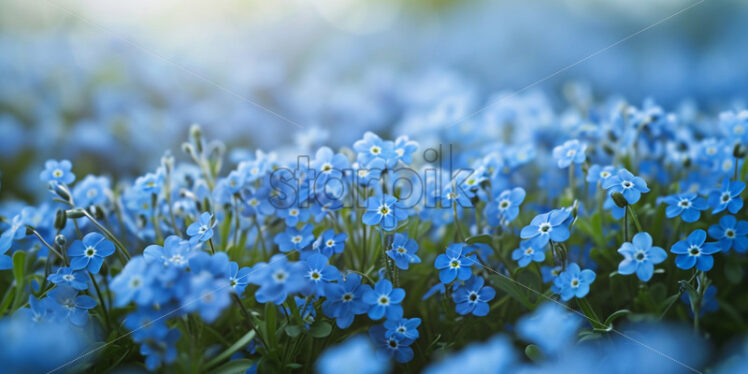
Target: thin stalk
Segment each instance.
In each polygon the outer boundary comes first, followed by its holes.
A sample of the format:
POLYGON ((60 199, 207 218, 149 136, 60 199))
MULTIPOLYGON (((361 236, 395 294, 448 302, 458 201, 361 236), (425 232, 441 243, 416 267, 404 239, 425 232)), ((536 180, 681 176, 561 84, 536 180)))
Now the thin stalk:
POLYGON ((454 218, 454 222, 457 228, 457 231, 460 241, 464 241, 466 237, 463 232, 458 217, 457 203, 455 199, 452 204, 454 218))
POLYGON ((632 219, 637 230, 637 232, 643 232, 642 228, 639 222, 636 214, 632 206, 627 206, 627 211, 629 215, 630 213, 631 219, 632 219))
POLYGON ((623 226, 624 242, 629 242, 629 238, 628 225, 629 227, 628 220, 628 215, 629 217, 628 211, 629 207, 626 204, 623 220, 623 226))
POLYGON ((42 236, 36 231, 36 229, 30 226, 26 227, 31 230, 31 231, 42 243, 45 246, 53 253, 61 259, 62 259, 65 264, 67 265, 67 259, 58 251, 52 246, 46 242, 42 236))
POLYGON ((90 278, 93 284, 102 309, 107 328, 111 331, 111 324, 109 314, 106 305, 106 303, 101 292, 100 288, 93 275, 89 271, 88 273, 90 278))

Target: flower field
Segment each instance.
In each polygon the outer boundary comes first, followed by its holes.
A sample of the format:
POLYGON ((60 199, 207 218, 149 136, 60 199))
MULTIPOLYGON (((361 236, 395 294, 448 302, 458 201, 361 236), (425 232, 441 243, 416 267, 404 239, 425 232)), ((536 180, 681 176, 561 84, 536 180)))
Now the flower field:
MULTIPOLYGON (((44 71, 24 78, 19 67, 0 56, 0 72, 12 82, 0 94, 0 181, 0 372, 17 373, 387 373, 742 373, 748 371, 747 216, 748 111, 740 94, 717 97, 716 85, 701 81, 681 97, 661 105, 656 98, 599 93, 577 79, 554 89, 502 90, 448 68, 415 73, 390 67, 351 87, 340 88, 331 108, 291 97, 304 87, 313 93, 322 68, 305 66, 297 90, 286 90, 283 82, 292 74, 265 67, 250 84, 213 87, 238 97, 218 99, 191 85, 176 91, 179 80, 125 59, 114 65, 99 54, 81 72, 42 57, 48 43, 27 47, 41 55, 23 57, 44 71), (228 122, 253 125, 222 127, 210 118, 230 113, 228 122), (49 89, 75 93, 52 101, 49 89), (249 101, 246 91, 268 100, 249 101)), ((0 50, 19 51, 23 46, 3 38, 0 50)), ((736 86, 747 72, 735 72, 736 86)))

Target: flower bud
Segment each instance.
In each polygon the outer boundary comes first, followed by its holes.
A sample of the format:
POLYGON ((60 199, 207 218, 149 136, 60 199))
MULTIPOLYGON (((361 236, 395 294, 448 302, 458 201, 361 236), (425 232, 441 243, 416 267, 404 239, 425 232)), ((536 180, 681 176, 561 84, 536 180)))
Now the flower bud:
POLYGON ((733 156, 737 159, 742 159, 746 157, 746 155, 747 151, 745 146, 744 146, 740 143, 736 143, 733 150, 733 156))
POLYGON ((83 209, 79 208, 74 208, 76 209, 72 209, 65 211, 67 218, 73 218, 73 219, 77 218, 81 218, 85 216, 85 213, 83 209))
POLYGON ((56 211, 55 219, 54 224, 54 228, 59 231, 63 230, 65 228, 67 220, 67 216, 65 211, 61 209, 56 211))
POLYGON ((168 176, 169 173, 170 174, 173 169, 174 165, 174 158, 173 156, 169 150, 167 150, 164 154, 161 159, 161 163, 165 170, 168 176))
POLYGON ((70 201, 70 195, 71 197, 69 190, 63 185, 59 183, 55 182, 50 182, 48 187, 51 192, 61 198, 62 200, 66 201, 70 201))
POLYGON ((54 239, 54 243, 57 247, 61 248, 65 246, 67 242, 67 240, 65 236, 61 234, 57 234, 54 239))
POLYGON ((103 209, 99 206, 97 205, 93 205, 88 208, 89 213, 94 216, 97 220, 101 220, 105 218, 105 213, 103 209))
POLYGON ((623 208, 628 205, 628 203, 624 196, 619 192, 615 192, 611 194, 611 197, 614 202, 618 207, 623 208))
POLYGON ((182 151, 190 155, 193 159, 197 159, 197 156, 194 149, 193 145, 189 143, 186 142, 182 144, 182 151))
POLYGON ((197 124, 193 124, 190 129, 190 137, 196 149, 197 153, 202 153, 203 151, 203 146, 202 131, 199 125, 197 124))

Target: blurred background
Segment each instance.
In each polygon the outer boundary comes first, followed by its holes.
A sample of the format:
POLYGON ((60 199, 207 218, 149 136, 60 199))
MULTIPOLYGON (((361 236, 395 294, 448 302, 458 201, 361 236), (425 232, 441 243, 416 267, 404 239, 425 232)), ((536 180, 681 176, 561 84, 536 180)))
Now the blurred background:
MULTIPOLYGON (((409 134, 434 117, 417 114, 437 112, 443 118, 456 118, 482 108, 498 93, 521 89, 593 54, 590 58, 534 86, 501 105, 509 106, 530 97, 543 105, 529 106, 547 111, 546 121, 556 121, 569 93, 597 99, 618 95, 637 105, 650 97, 668 110, 689 102, 705 112, 744 107, 748 82, 748 2, 740 0, 709 0, 672 17, 699 0, 284 0, 264 1, 246 0, 147 0, 116 1, 104 0, 0 0, 0 169, 2 173, 1 197, 30 198, 26 186, 38 185, 38 175, 46 158, 71 159, 79 176, 88 173, 131 176, 154 169, 166 148, 178 155, 189 124, 201 123, 209 135, 240 149, 292 149, 297 154, 317 145, 347 146, 369 129, 385 136, 409 134), (605 48, 664 19, 662 23, 596 54, 605 48)), ((470 128, 490 131, 490 123, 477 121, 470 128)))

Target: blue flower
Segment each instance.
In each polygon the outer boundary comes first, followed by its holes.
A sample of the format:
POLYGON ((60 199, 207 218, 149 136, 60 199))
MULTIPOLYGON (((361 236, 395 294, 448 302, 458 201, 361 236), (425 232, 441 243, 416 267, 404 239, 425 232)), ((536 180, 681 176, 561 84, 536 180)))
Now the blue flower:
POLYGON ((504 190, 485 206, 484 213, 489 225, 494 227, 502 225, 506 225, 515 219, 519 213, 519 208, 524 200, 526 193, 524 189, 517 187, 510 190, 504 190))
POLYGON ((405 338, 415 340, 420 336, 417 328, 421 323, 421 318, 401 318, 399 319, 390 319, 384 322, 383 326, 387 329, 385 333, 385 339, 394 336, 401 339, 405 338))
POLYGON ((518 262, 519 267, 526 267, 531 261, 542 263, 546 259, 545 252, 542 248, 537 249, 532 245, 532 241, 524 241, 520 243, 520 248, 515 249, 512 253, 512 259, 518 262))
POLYGON ((702 271, 709 271, 713 266, 713 259, 711 255, 715 253, 720 252, 721 248, 717 242, 705 243, 706 237, 706 231, 699 229, 692 232, 687 239, 679 241, 672 246, 670 251, 678 255, 675 260, 676 266, 681 269, 690 269, 694 267, 702 271))
POLYGON ((175 235, 170 235, 165 239, 163 247, 155 244, 146 247, 143 252, 143 258, 148 262, 156 263, 161 265, 160 271, 155 276, 164 281, 170 281, 176 278, 181 272, 181 270, 188 266, 189 260, 200 252, 193 247, 190 242, 175 235))
POLYGON ((541 267, 541 271, 542 279, 543 283, 548 283, 553 281, 561 272, 563 270, 561 266, 553 266, 555 267, 547 266, 543 266, 541 267))
POLYGON ((395 164, 399 158, 399 156, 394 150, 394 144, 390 141, 384 141, 377 135, 371 132, 365 132, 363 139, 356 141, 353 147, 357 154, 357 160, 362 165, 368 165, 373 160, 379 158, 385 161, 386 165, 390 168, 395 166, 395 164))
POLYGON ((618 252, 624 256, 624 260, 619 263, 618 269, 618 273, 626 275, 635 273, 640 280, 646 282, 651 279, 654 271, 654 265, 663 262, 667 256, 666 252, 661 248, 652 246, 652 238, 648 233, 640 232, 633 236, 632 242, 624 242, 618 252))
POLYGON ((148 339, 160 339, 166 336, 168 332, 167 319, 162 317, 171 313, 176 313, 176 306, 174 303, 165 305, 156 305, 140 306, 135 309, 135 311, 127 315, 123 322, 124 326, 130 330, 132 338, 136 343, 141 343, 148 339))
POLYGON ((325 292, 326 298, 322 305, 322 310, 324 314, 331 318, 335 318, 337 326, 342 329, 349 327, 352 323, 356 315, 367 313, 369 309, 369 305, 363 301, 363 295, 366 288, 361 286, 361 276, 357 274, 348 274, 342 282, 334 283, 328 283, 327 288, 325 292))
POLYGON ((456 312, 461 315, 472 314, 476 316, 484 316, 488 314, 489 310, 489 306, 487 302, 492 300, 495 296, 495 291, 492 287, 484 286, 484 278, 477 276, 472 276, 469 280, 465 282, 465 285, 457 288, 453 295, 453 299, 456 304, 456 312))
POLYGON ((595 280, 596 276, 595 272, 589 269, 581 270, 576 263, 570 263, 565 270, 558 275, 554 280, 552 291, 557 294, 560 295, 563 301, 567 301, 574 297, 581 298, 587 295, 589 291, 591 283, 595 280))
POLYGON ((323 232, 314 242, 312 246, 313 250, 317 251, 326 257, 330 257, 334 254, 338 254, 343 252, 346 240, 348 235, 344 233, 336 234, 334 230, 330 229, 323 232))
POLYGON ((285 209, 277 209, 277 216, 284 219, 287 226, 291 227, 296 225, 300 222, 305 222, 309 220, 310 214, 309 209, 301 208, 295 205, 293 205, 285 209))
POLYGON ((115 249, 114 244, 99 233, 92 232, 86 235, 82 241, 77 240, 68 248, 67 255, 71 258, 70 267, 74 270, 86 269, 92 273, 98 273, 103 263, 104 258, 109 256, 114 253, 115 249))
POLYGON ((239 193, 242 188, 244 184, 245 180, 245 174, 238 170, 232 170, 229 174, 225 179, 225 187, 228 192, 232 195, 239 193))
POLYGON ((327 283, 338 280, 340 276, 338 269, 333 266, 328 264, 328 258, 321 254, 314 253, 305 258, 306 268, 304 274, 305 277, 311 286, 307 291, 316 296, 325 297, 325 287, 327 283))
POLYGON ((568 239, 570 235, 569 230, 565 222, 570 216, 569 212, 563 209, 556 209, 547 213, 536 215, 528 226, 525 226, 521 231, 519 236, 523 239, 530 239, 534 248, 542 248, 551 240, 558 242, 562 242, 568 239))
POLYGON ((468 190, 467 190, 460 186, 456 185, 452 180, 444 184, 442 191, 441 202, 443 207, 452 208, 455 203, 458 208, 463 207, 472 207, 471 197, 475 194, 468 190))
POLYGON ((71 184, 75 179, 75 175, 71 172, 72 167, 72 163, 68 160, 57 161, 51 159, 46 161, 45 168, 40 174, 40 178, 43 182, 50 183, 50 182, 54 183, 71 184))
POLYGON ((732 249, 739 253, 745 253, 748 248, 748 222, 742 220, 737 221, 735 217, 730 215, 726 215, 720 218, 719 223, 709 227, 708 232, 711 237, 718 240, 723 252, 727 252, 732 249))
POLYGON ((418 148, 418 143, 409 139, 406 135, 398 137, 395 141, 394 146, 394 151, 397 155, 398 159, 408 166, 412 161, 412 155, 418 148))
POLYGON ((745 184, 740 181, 730 181, 729 178, 724 178, 720 188, 711 191, 708 196, 708 203, 713 209, 712 214, 718 213, 727 209, 730 213, 735 214, 742 208, 743 202, 740 194, 745 188, 745 184))
POLYGON ((587 159, 585 153, 586 145, 575 139, 566 141, 563 145, 560 145, 553 148, 553 157, 557 160, 558 168, 564 168, 569 167, 572 163, 581 164, 587 159))
POLYGON ((115 305, 119 307, 123 307, 133 300, 139 305, 148 305, 156 296, 157 290, 151 287, 155 274, 149 269, 149 265, 142 255, 131 258, 127 263, 121 272, 113 279, 110 288, 116 294, 115 305))
POLYGON ((380 359, 385 359, 392 357, 399 363, 403 363, 411 361, 414 355, 413 349, 409 347, 413 342, 413 339, 405 338, 400 338, 394 335, 387 337, 386 336, 387 329, 381 325, 374 325, 369 330, 369 334, 377 349, 377 354, 380 359))
POLYGON ((294 227, 288 227, 285 232, 280 233, 274 237, 274 242, 279 246, 280 252, 287 252, 295 250, 300 252, 308 246, 314 241, 313 226, 307 223, 300 231, 294 227))
POLYGON ((355 163, 353 167, 355 171, 355 180, 357 184, 364 186, 369 186, 380 179, 381 175, 385 168, 385 161, 380 158, 375 158, 367 164, 355 163))
POLYGON ((277 254, 272 257, 268 263, 262 262, 255 265, 248 276, 249 283, 261 286, 255 293, 255 297, 258 302, 263 303, 271 302, 277 305, 282 304, 286 299, 288 295, 305 290, 308 285, 304 276, 305 270, 305 266, 298 262, 289 262, 285 255, 277 254))
POLYGON ((238 263, 232 261, 229 264, 229 284, 238 295, 241 296, 249 282, 248 277, 251 271, 251 267, 245 267, 239 268, 238 263))
POLYGON ((229 286, 229 272, 230 268, 228 257, 225 252, 218 252, 213 255, 209 255, 204 252, 200 252, 189 261, 190 272, 188 293, 182 297, 181 306, 186 312, 197 311, 202 319, 209 323, 215 321, 221 313, 231 302, 230 293, 234 289, 229 286))
POLYGON ((40 300, 30 294, 28 301, 29 307, 25 308, 18 309, 12 316, 21 316, 25 318, 29 321, 36 323, 43 323, 48 322, 47 316, 49 309, 47 300, 40 300))
POLYGON ((14 241, 25 236, 25 230, 21 230, 24 224, 23 215, 21 214, 16 214, 10 222, 10 227, 4 231, 0 237, 0 270, 12 269, 13 265, 11 257, 5 254, 12 246, 14 241))
POLYGON ((700 211, 708 208, 707 201, 696 194, 692 192, 688 192, 679 194, 667 196, 662 201, 668 205, 666 211, 666 215, 669 219, 680 215, 682 220, 685 222, 696 222, 700 217, 700 211))
POLYGON ((206 242, 213 237, 214 233, 213 228, 216 226, 217 222, 209 212, 203 212, 199 217, 198 221, 194 222, 187 228, 186 232, 190 237, 190 243, 194 245, 194 244, 206 242))
POLYGON ((592 184, 600 182, 601 183, 611 176, 615 173, 615 168, 609 165, 603 167, 594 163, 589 169, 587 173, 586 181, 592 184))
POLYGON ((418 245, 415 240, 407 238, 407 234, 395 233, 394 236, 391 249, 386 251, 387 255, 394 260, 396 266, 401 269, 406 270, 408 269, 410 263, 420 263, 421 259, 415 254, 418 250, 418 245))
POLYGON ((406 219, 408 215, 407 210, 398 202, 397 198, 383 193, 382 195, 370 197, 366 200, 366 211, 362 217, 362 223, 369 225, 375 225, 379 224, 384 230, 389 231, 394 230, 397 226, 398 222, 406 219))
POLYGON ((439 270, 439 278, 442 283, 450 283, 456 278, 460 280, 468 280, 472 274, 471 270, 471 266, 477 262, 477 259, 473 256, 468 257, 463 254, 464 247, 467 246, 463 243, 456 243, 448 246, 445 254, 441 254, 435 258, 434 267, 439 270))
POLYGON ((316 173, 315 184, 315 191, 323 188, 328 180, 337 181, 342 180, 343 175, 343 171, 350 168, 349 162, 345 155, 339 153, 335 154, 329 147, 320 147, 316 153, 314 161, 311 166, 315 169, 316 173))
POLYGON ((149 173, 143 176, 137 178, 134 184, 136 190, 144 192, 146 196, 150 197, 153 194, 159 194, 163 188, 164 182, 164 175, 161 171, 156 173, 149 173))
POLYGON ((317 371, 321 374, 347 374, 351 373, 366 374, 385 374, 388 370, 388 361, 378 359, 374 348, 368 338, 358 335, 347 339, 342 343, 324 350, 315 364, 317 371))
POLYGON ((566 347, 573 343, 577 330, 581 327, 582 321, 578 316, 565 310, 557 304, 552 302, 547 302, 536 309, 532 314, 521 317, 518 321, 516 328, 518 336, 527 341, 536 344, 546 355, 554 355, 566 347))
POLYGON ((66 285, 73 288, 77 290, 86 290, 88 287, 88 277, 82 272, 78 271, 74 271, 69 267, 61 267, 55 274, 51 274, 46 278, 53 283, 59 285, 66 285))
POLYGON ((364 291, 362 297, 363 301, 369 305, 368 316, 373 320, 378 320, 385 316, 389 319, 398 319, 402 317, 403 313, 403 309, 400 304, 403 300, 405 296, 405 291, 400 288, 393 289, 391 282, 385 278, 376 283, 374 289, 367 285, 363 285, 364 291))
POLYGON ((256 189, 246 188, 241 191, 242 196, 243 206, 242 215, 246 216, 263 215, 267 216, 271 215, 275 212, 275 208, 271 203, 269 198, 270 196, 270 189, 267 187, 261 187, 256 189))
POLYGON ((644 179, 635 176, 625 169, 619 169, 619 171, 614 175, 606 179, 602 183, 602 187, 607 190, 609 194, 617 192, 622 194, 627 202, 630 204, 634 204, 640 200, 641 194, 649 192, 649 189, 644 179))
POLYGON ((54 315, 60 318, 69 320, 73 325, 81 327, 87 324, 89 317, 88 310, 94 308, 97 304, 94 299, 86 295, 78 295, 78 291, 70 287, 64 286, 57 286, 49 292, 48 297, 43 300, 48 301, 48 305, 54 315))
POLYGON ((484 343, 473 343, 469 345, 461 351, 439 362, 430 365, 423 373, 427 374, 477 373, 507 373, 520 372, 515 369, 516 355, 512 342, 506 337, 501 335, 497 335, 484 343))
POLYGON ((104 177, 97 177, 92 175, 88 175, 84 179, 77 183, 72 192, 75 202, 78 206, 87 207, 94 205, 101 205, 109 201, 110 189, 110 182, 108 178, 104 177))

